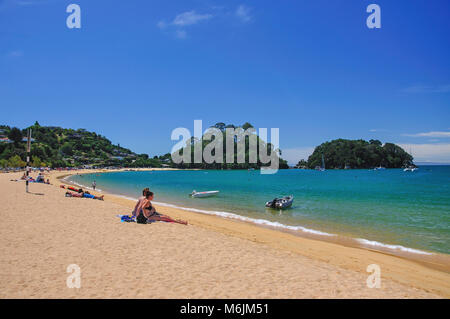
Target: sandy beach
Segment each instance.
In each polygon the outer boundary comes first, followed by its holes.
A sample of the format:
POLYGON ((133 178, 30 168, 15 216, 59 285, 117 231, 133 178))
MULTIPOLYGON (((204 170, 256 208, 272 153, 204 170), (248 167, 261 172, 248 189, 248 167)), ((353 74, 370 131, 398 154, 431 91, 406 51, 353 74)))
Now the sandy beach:
POLYGON ((56 178, 73 172, 50 172, 51 185, 30 183, 30 193, 25 193, 25 183, 9 181, 20 178, 22 173, 0 174, 1 222, 0 298, 450 298, 450 276, 448 264, 431 265, 373 251, 315 240, 218 217, 200 214, 167 207, 157 207, 157 211, 189 221, 189 226, 159 222, 148 225, 122 223, 116 215, 129 213, 134 203, 127 199, 107 194, 104 201, 64 197, 65 190, 58 187, 62 182, 56 178), (381 269, 381 288, 368 288, 366 266, 377 263, 381 269), (67 288, 67 266, 77 264, 81 270, 81 288, 67 288))

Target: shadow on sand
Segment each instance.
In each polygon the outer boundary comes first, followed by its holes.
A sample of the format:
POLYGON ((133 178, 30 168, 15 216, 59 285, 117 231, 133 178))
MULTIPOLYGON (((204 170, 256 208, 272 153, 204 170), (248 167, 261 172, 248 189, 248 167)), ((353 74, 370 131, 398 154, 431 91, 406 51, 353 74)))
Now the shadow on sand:
POLYGON ((37 195, 41 195, 42 196, 46 194, 42 193, 37 193, 31 192, 27 192, 28 194, 37 195))

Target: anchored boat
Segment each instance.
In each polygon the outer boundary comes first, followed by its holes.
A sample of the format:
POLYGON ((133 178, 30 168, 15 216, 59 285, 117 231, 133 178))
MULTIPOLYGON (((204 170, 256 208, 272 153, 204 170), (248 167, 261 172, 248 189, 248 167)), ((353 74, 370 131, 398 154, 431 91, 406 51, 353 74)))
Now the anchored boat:
POLYGON ((210 197, 215 195, 219 193, 219 191, 210 191, 198 192, 194 190, 190 195, 191 197, 198 198, 210 197))
POLYGON ((280 209, 284 209, 289 207, 292 206, 293 201, 295 196, 291 195, 290 196, 286 196, 278 198, 276 198, 271 201, 266 202, 266 204, 265 206, 269 208, 280 209))

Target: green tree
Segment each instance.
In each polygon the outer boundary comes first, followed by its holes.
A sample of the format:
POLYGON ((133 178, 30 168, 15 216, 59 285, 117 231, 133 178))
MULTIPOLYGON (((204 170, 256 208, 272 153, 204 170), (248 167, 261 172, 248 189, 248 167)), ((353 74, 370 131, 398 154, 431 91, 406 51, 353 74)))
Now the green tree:
POLYGON ((370 142, 368 143, 380 146, 382 146, 382 145, 381 141, 377 140, 374 140, 372 139, 368 141, 370 142))
POLYGON ((32 161, 31 166, 34 167, 41 167, 44 165, 42 165, 43 163, 38 156, 32 156, 32 161))
POLYGON ((307 167, 308 164, 306 160, 302 159, 297 163, 296 167, 300 168, 303 167, 307 167))
POLYGON ((66 142, 61 148, 61 150, 64 154, 68 156, 72 156, 73 154, 73 148, 71 144, 66 142))
POLYGON ((8 138, 14 142, 15 144, 19 144, 22 140, 23 138, 22 133, 20 129, 16 127, 13 127, 10 131, 8 135, 8 138))
POLYGON ((220 122, 218 123, 217 123, 213 126, 216 128, 222 131, 223 131, 226 125, 224 124, 226 123, 220 122))
POLYGON ((8 167, 8 160, 4 159, 0 159, 0 166, 1 168, 5 168, 8 167))
POLYGON ((8 166, 17 168, 21 168, 26 166, 26 163, 19 157, 21 156, 16 155, 12 157, 8 160, 8 166))

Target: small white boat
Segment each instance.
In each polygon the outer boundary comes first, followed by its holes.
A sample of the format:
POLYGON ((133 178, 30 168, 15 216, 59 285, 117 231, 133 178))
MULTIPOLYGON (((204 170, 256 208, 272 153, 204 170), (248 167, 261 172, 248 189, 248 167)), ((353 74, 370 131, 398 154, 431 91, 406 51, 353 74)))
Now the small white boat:
POLYGON ((201 198, 214 196, 220 192, 218 191, 210 191, 198 192, 194 190, 190 195, 192 197, 197 198, 201 198))
POLYGON ((271 201, 268 202, 267 201, 265 206, 269 208, 280 209, 288 208, 288 207, 292 206, 293 200, 294 200, 294 196, 292 195, 288 196, 285 196, 280 198, 276 198, 271 201))
POLYGON ((374 170, 385 170, 386 168, 381 166, 381 164, 379 167, 375 167, 374 170))
POLYGON ((404 171, 406 171, 404 172, 409 171, 413 172, 419 169, 416 167, 411 166, 404 168, 403 172, 404 171))

